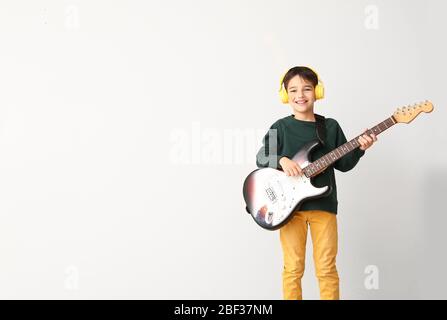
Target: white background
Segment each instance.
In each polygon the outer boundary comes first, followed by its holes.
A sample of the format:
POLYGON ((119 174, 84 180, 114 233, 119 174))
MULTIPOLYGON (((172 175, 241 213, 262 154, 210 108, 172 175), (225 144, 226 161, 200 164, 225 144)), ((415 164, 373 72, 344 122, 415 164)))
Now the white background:
MULTIPOLYGON (((446 212, 444 198, 447 175, 445 90, 446 48, 443 34, 447 26, 445 1, 371 1, 355 0, 333 1, 91 1, 82 0, 0 1, 0 298, 113 299, 282 299, 282 257, 278 232, 269 232, 257 227, 244 210, 242 182, 255 167, 255 156, 263 135, 274 121, 291 113, 290 106, 280 104, 277 94, 280 76, 293 65, 313 66, 325 83, 326 98, 316 104, 315 112, 338 120, 349 139, 390 116, 397 107, 429 99, 436 105, 433 113, 421 115, 409 124, 399 124, 384 133, 350 173, 336 172, 339 201, 339 249, 338 262, 342 299, 446 299, 446 212), (369 266, 375 266, 379 288, 368 289, 369 266)), ((304 299, 319 299, 309 238, 306 271, 303 281, 304 299)))

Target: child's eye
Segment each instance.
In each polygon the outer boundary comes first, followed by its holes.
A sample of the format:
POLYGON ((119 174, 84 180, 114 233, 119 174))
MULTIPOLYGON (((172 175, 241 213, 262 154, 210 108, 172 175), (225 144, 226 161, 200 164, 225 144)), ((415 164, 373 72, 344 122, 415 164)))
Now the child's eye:
POLYGON ((292 90, 289 92, 296 92, 296 90, 292 90))

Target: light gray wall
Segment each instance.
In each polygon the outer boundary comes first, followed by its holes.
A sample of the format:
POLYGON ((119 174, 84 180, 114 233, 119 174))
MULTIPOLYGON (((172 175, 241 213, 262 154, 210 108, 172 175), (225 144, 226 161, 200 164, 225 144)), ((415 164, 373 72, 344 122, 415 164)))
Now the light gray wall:
MULTIPOLYGON (((308 65, 316 69, 326 85, 326 99, 317 103, 315 111, 338 120, 349 139, 390 116, 397 107, 429 99, 434 102, 435 112, 421 115, 408 125, 399 124, 384 133, 350 173, 336 172, 339 191, 339 246, 338 267, 341 279, 341 296, 346 299, 408 299, 445 298, 447 260, 445 254, 447 213, 443 201, 447 171, 444 83, 447 53, 443 33, 446 28, 446 1, 361 0, 327 1, 122 1, 50 0, 44 1, 1 1, 0 8, 0 298, 24 298, 281 299, 282 258, 278 232, 268 232, 256 226, 244 210, 242 181, 255 166, 255 155, 263 134, 274 121, 291 113, 290 106, 281 105, 277 94, 280 76, 293 65, 308 65), (376 290, 364 284, 379 281, 376 290)), ((309 241, 308 259, 303 283, 304 299, 319 298, 309 241)))

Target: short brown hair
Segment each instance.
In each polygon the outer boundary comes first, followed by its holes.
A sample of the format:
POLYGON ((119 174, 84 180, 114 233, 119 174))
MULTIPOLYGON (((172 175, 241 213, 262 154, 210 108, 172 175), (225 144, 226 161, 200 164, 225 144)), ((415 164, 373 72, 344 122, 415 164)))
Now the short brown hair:
POLYGON ((312 84, 314 88, 317 86, 318 82, 318 77, 316 73, 311 69, 307 67, 303 66, 296 66, 287 71, 287 72, 284 77, 283 82, 285 90, 287 91, 287 86, 291 79, 297 75, 301 77, 303 79, 308 81, 312 84))

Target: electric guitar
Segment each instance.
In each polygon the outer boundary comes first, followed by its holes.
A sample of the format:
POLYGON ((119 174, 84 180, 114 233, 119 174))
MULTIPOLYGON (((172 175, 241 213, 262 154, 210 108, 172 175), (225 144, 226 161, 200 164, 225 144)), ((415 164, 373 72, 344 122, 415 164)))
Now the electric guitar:
MULTIPOLYGON (((319 140, 310 141, 299 150, 292 159, 299 165, 303 172, 303 176, 287 176, 283 171, 272 168, 257 169, 251 172, 244 181, 243 190, 243 196, 246 203, 246 209, 258 225, 268 230, 274 230, 278 229, 288 222, 293 215, 294 211, 298 210, 301 204, 306 200, 323 197, 328 194, 329 186, 317 188, 311 183, 311 179, 322 172, 337 160, 360 146, 358 142, 359 135, 353 139, 340 146, 311 163, 309 156, 312 150, 320 145, 319 140)), ((369 134, 379 134, 397 123, 409 123, 422 112, 428 113, 433 110, 433 103, 426 101, 415 105, 398 108, 393 115, 365 132, 369 134)))

